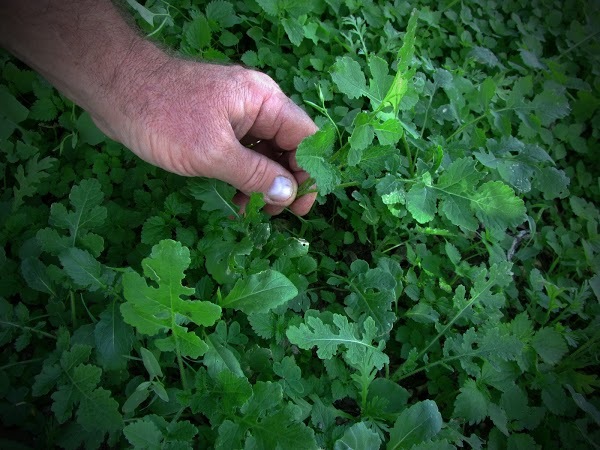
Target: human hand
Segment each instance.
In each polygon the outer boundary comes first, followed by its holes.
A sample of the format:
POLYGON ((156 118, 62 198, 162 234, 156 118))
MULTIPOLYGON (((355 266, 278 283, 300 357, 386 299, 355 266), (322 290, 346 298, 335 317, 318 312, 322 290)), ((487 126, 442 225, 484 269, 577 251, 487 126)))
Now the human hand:
POLYGON ((151 71, 141 71, 129 77, 122 77, 129 86, 121 86, 118 90, 124 116, 115 113, 94 117, 99 126, 113 138, 121 142, 143 159, 166 170, 185 176, 203 176, 221 179, 239 190, 234 201, 244 207, 251 192, 263 192, 266 203, 265 211, 270 214, 278 214, 288 205, 294 214, 303 215, 309 211, 317 194, 308 194, 296 199, 297 187, 310 176, 298 166, 295 157, 295 149, 303 138, 314 133, 317 127, 305 112, 290 100, 270 77, 262 73, 237 66, 226 66, 189 61, 168 57, 151 71))

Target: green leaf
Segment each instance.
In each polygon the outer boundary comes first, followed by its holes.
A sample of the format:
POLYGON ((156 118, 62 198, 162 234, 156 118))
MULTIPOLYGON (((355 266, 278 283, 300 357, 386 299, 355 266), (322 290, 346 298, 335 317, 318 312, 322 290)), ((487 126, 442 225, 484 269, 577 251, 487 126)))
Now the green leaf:
POLYGON ((286 334, 291 343, 303 349, 311 349, 316 346, 318 357, 322 359, 330 359, 340 351, 340 346, 344 346, 346 350, 343 354, 350 364, 356 366, 368 359, 372 362, 373 367, 380 369, 385 363, 389 362, 388 356, 383 353, 380 347, 375 347, 372 343, 377 333, 374 320, 369 316, 364 323, 364 332, 361 338, 357 325, 349 322, 347 318, 338 314, 333 314, 333 325, 325 324, 317 317, 307 317, 304 324, 289 327, 286 334))
POLYGON ((554 330, 555 329, 545 327, 541 329, 536 333, 531 341, 531 345, 540 356, 544 362, 553 365, 559 362, 562 357, 567 353, 568 348, 561 334, 554 330))
POLYGON ((515 227, 525 221, 526 217, 526 209, 523 200, 515 196, 514 192, 510 187, 499 181, 491 181, 482 185, 473 196, 472 203, 475 213, 484 225, 491 228, 497 228, 504 229, 508 227, 515 227))
POLYGON ((38 291, 47 293, 51 295, 56 296, 54 289, 53 283, 48 275, 47 268, 38 258, 28 257, 21 262, 21 270, 23 277, 29 286, 30 287, 38 291))
POLYGON ((156 244, 162 240, 170 238, 172 236, 172 232, 164 218, 160 216, 152 216, 147 219, 142 226, 141 237, 141 241, 145 244, 152 245, 156 244))
POLYGON ((239 377, 243 377, 244 373, 240 364, 239 358, 225 343, 218 335, 217 333, 213 333, 207 336, 206 341, 208 347, 206 352, 204 355, 204 363, 208 369, 210 376, 217 377, 219 373, 226 371, 230 372, 239 377))
POLYGON ((212 423, 217 424, 225 418, 234 414, 248 401, 252 394, 252 386, 244 376, 239 376, 234 374, 228 370, 221 370, 214 378, 207 376, 206 371, 199 370, 197 374, 195 384, 196 388, 196 392, 191 399, 191 408, 194 413, 201 413, 207 416, 212 423))
MULTIPOLYGON (((51 408, 60 424, 70 419, 75 411, 78 424, 88 431, 96 431, 102 433, 118 431, 122 426, 122 416, 118 411, 119 405, 112 397, 110 391, 98 386, 102 372, 100 368, 85 363, 90 356, 91 347, 82 345, 74 345, 72 349, 63 352, 59 360, 50 357, 45 364, 41 374, 37 376, 32 391, 33 395, 38 396, 45 394, 56 385, 57 389, 51 396, 53 401, 51 408)), ((61 346, 60 341, 57 348, 61 346)))
POLYGON ((151 255, 142 261, 145 276, 157 286, 150 285, 142 276, 134 272, 128 272, 123 275, 124 294, 126 301, 120 306, 125 322, 135 327, 141 333, 153 336, 162 331, 171 331, 170 335, 166 338, 156 342, 164 351, 178 348, 182 355, 197 358, 207 350, 206 344, 195 334, 182 325, 182 320, 203 326, 209 326, 215 323, 221 315, 221 308, 217 305, 204 301, 182 300, 181 295, 190 296, 196 291, 192 288, 184 287, 181 283, 184 278, 184 272, 190 264, 189 250, 176 241, 164 240, 153 247, 151 255))
POLYGON ((134 0, 126 0, 127 2, 149 25, 154 26, 154 19, 157 15, 136 1, 134 0))
POLYGON ((297 19, 287 18, 282 18, 281 22, 287 35, 291 42, 294 46, 298 46, 301 44, 304 37, 304 33, 303 26, 299 23, 297 19))
POLYGON ((367 89, 366 80, 361 68, 359 64, 355 60, 348 56, 344 56, 344 57, 337 59, 332 69, 331 75, 332 79, 338 88, 340 92, 352 99, 364 96, 369 97, 370 95, 367 89))
POLYGON ((256 0, 256 3, 269 15, 273 16, 277 16, 278 15, 280 10, 279 5, 279 1, 277 0, 256 0))
POLYGON ((37 120, 44 121, 50 121, 55 119, 58 114, 58 110, 54 104, 51 97, 46 97, 38 99, 34 102, 30 109, 30 118, 37 120))
POLYGON ((390 439, 387 446, 387 450, 404 449, 409 449, 413 446, 424 442, 432 438, 441 430, 442 424, 442 417, 435 402, 430 400, 425 400, 414 405, 403 411, 398 418, 390 432, 390 439))
POLYGON ((373 124, 375 134, 381 145, 395 145, 402 138, 403 132, 403 128, 401 124, 397 118, 391 118, 383 122, 373 124))
POLYGON ((230 308, 242 311, 246 314, 265 313, 276 307, 286 303, 298 294, 296 287, 281 273, 274 270, 267 270, 257 274, 253 274, 237 281, 233 288, 227 296, 220 301, 221 308, 230 308))
POLYGON ((202 209, 206 211, 219 211, 228 216, 238 217, 238 207, 231 201, 236 191, 233 187, 224 182, 210 178, 194 178, 188 182, 187 186, 190 193, 193 197, 203 202, 202 209))
POLYGON ((415 51, 415 38, 417 23, 419 15, 415 8, 410 16, 406 32, 403 39, 403 43, 398 54, 398 62, 395 77, 389 89, 384 98, 383 103, 389 102, 392 106, 395 113, 399 110, 400 103, 407 92, 409 84, 414 74, 414 70, 409 70, 415 51))
POLYGON ((163 375, 161 368, 154 354, 147 349, 141 346, 140 352, 144 366, 146 369, 151 380, 158 377, 162 377, 163 375))
POLYGON ((369 429, 364 422, 359 422, 348 428, 342 437, 335 442, 334 450, 363 450, 378 449, 381 444, 381 439, 377 433, 369 429))
POLYGON ((388 63, 378 56, 372 55, 369 59, 369 68, 371 73, 371 77, 369 81, 369 92, 373 102, 373 108, 376 109, 383 100, 394 80, 393 76, 389 75, 389 70, 388 63))
POLYGON ((341 180, 341 175, 338 169, 330 163, 328 158, 331 156, 336 136, 334 127, 328 124, 313 135, 304 139, 297 148, 296 157, 298 164, 312 176, 316 181, 318 190, 320 195, 326 195, 334 190, 341 180))
POLYGON ((554 167, 545 167, 539 171, 534 179, 534 184, 543 195, 544 199, 549 200, 557 198, 561 199, 566 198, 569 193, 568 187, 570 183, 570 179, 563 170, 560 170, 554 167))
POLYGON ((28 116, 29 110, 18 101, 8 90, 4 85, 0 85, 0 116, 5 117, 16 125, 24 121, 28 116))
POLYGON ((233 6, 230 2, 221 0, 212 0, 206 7, 205 14, 206 12, 206 18, 210 21, 214 21, 219 24, 223 28, 229 28, 241 22, 241 20, 235 13, 233 6))
POLYGON ((536 95, 531 104, 535 108, 535 112, 544 126, 548 126, 557 120, 566 117, 570 112, 569 102, 564 92, 564 88, 551 85, 548 83, 540 94, 536 95))
POLYGON ((94 179, 84 179, 77 185, 72 188, 69 197, 70 202, 73 207, 73 211, 69 212, 61 203, 54 203, 51 207, 50 220, 50 224, 58 228, 66 229, 70 231, 71 240, 74 245, 79 235, 84 231, 91 230, 103 225, 107 217, 107 209, 101 205, 104 198, 100 183, 94 179))
POLYGON ((349 283, 352 293, 346 297, 345 302, 348 307, 347 312, 348 316, 359 322, 370 316, 375 322, 379 335, 384 335, 392 329, 396 317, 392 310, 392 305, 397 299, 395 292, 397 282, 392 274, 380 267, 371 269, 364 260, 356 260, 351 265, 351 278, 349 283))
POLYGON ((407 208, 417 222, 424 224, 434 219, 437 209, 436 203, 437 201, 437 195, 435 191, 422 182, 418 182, 413 185, 406 196, 406 200, 407 208))
POLYGON ((468 379, 460 390, 460 392, 455 401, 453 417, 456 418, 461 418, 467 421, 470 425, 477 424, 483 421, 488 414, 488 400, 483 392, 479 390, 475 381, 471 379, 468 379))
POLYGON ((503 67, 496 55, 490 50, 484 47, 479 46, 475 46, 468 55, 473 58, 477 61, 490 67, 503 67))
POLYGON ((92 145, 97 145, 104 141, 106 137, 102 131, 98 129, 98 128, 88 112, 83 112, 79 117, 76 122, 76 127, 79 134, 79 139, 81 143, 86 143, 92 145))
POLYGON ((162 448, 161 443, 163 439, 163 434, 155 424, 148 418, 142 418, 144 419, 137 420, 127 425, 123 430, 125 436, 134 449, 145 450, 157 450, 162 448))
POLYGON ((192 50, 200 50, 209 46, 211 41, 211 32, 209 24, 206 18, 203 14, 200 14, 195 17, 193 21, 186 24, 184 34, 185 42, 192 50))
POLYGON ((89 252, 73 247, 62 252, 59 256, 62 265, 65 271, 78 286, 85 288, 91 291, 103 290, 107 295, 115 276, 114 272, 102 267, 101 263, 96 260, 89 252))
POLYGON ((96 324, 94 328, 94 338, 99 362, 105 370, 120 370, 125 368, 127 364, 127 357, 130 353, 133 345, 134 337, 133 331, 131 327, 125 324, 118 308, 116 302, 112 302, 100 315, 100 319, 96 324))
POLYGON ((33 197, 37 192, 38 188, 42 181, 50 176, 49 169, 52 168, 57 159, 48 156, 38 161, 39 154, 35 154, 32 159, 28 159, 25 170, 21 164, 18 167, 15 174, 15 178, 19 186, 13 186, 14 197, 13 204, 13 210, 16 210, 24 204, 23 199, 26 197, 33 197))

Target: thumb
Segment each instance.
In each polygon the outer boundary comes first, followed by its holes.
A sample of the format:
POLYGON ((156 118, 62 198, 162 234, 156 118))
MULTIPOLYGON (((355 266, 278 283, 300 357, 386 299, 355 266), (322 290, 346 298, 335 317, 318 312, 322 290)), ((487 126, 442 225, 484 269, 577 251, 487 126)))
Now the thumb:
POLYGON ((231 158, 219 172, 212 175, 226 182, 248 195, 254 192, 260 192, 264 194, 264 199, 267 204, 282 206, 287 206, 294 202, 298 186, 294 176, 282 166, 268 157, 237 143, 235 151, 230 153, 231 158))

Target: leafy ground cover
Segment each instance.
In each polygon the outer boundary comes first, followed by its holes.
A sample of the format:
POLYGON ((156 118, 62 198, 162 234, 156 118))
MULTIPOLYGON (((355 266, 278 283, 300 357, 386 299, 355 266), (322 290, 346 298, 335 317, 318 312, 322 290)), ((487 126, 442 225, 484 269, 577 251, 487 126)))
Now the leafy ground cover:
POLYGON ((261 196, 253 196, 245 215, 236 214, 230 187, 214 180, 178 178, 146 164, 96 130, 88 115, 59 94, 38 75, 4 53, 0 55, 0 166, 3 188, 0 198, 0 411, 3 448, 76 448, 80 447, 301 449, 598 448, 599 437, 600 266, 598 149, 600 110, 598 2, 494 0, 429 2, 374 2, 367 0, 212 2, 191 5, 187 0, 129 2, 142 32, 187 56, 219 61, 239 61, 269 73, 319 123, 320 131, 300 144, 298 159, 318 183, 319 202, 308 217, 264 217, 261 196))

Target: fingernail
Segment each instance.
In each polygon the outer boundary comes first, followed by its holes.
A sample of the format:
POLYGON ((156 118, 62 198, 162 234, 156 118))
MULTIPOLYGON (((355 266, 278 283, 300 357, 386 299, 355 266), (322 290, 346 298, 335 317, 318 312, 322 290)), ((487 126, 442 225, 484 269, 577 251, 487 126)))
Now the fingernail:
POLYGON ((267 194, 270 200, 277 202, 287 201, 292 195, 293 191, 293 186, 291 180, 283 176, 277 176, 274 180, 267 194))

